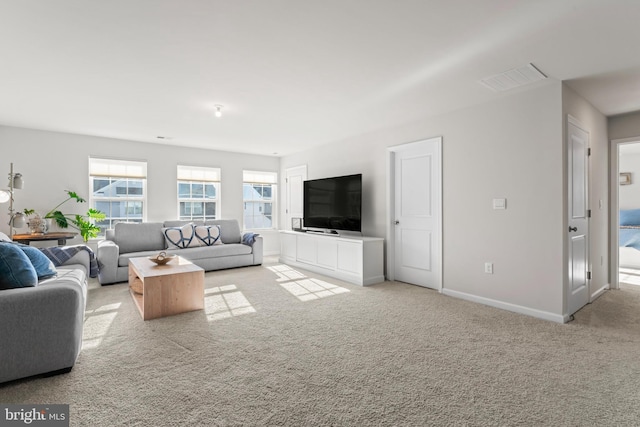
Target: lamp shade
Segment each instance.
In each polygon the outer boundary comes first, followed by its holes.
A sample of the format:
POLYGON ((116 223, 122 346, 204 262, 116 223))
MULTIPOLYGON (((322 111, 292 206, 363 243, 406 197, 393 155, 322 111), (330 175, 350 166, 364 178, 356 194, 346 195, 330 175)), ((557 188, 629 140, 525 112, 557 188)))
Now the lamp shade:
POLYGON ((11 193, 8 191, 4 190, 0 190, 0 203, 5 203, 10 200, 11 196, 11 193))
POLYGON ((25 216, 23 213, 19 212, 12 217, 11 222, 13 227, 17 228, 21 228, 26 226, 26 221, 25 216))
POLYGON ((16 189, 22 189, 23 187, 23 179, 21 174, 19 173, 15 173, 13 177, 13 188, 16 189))

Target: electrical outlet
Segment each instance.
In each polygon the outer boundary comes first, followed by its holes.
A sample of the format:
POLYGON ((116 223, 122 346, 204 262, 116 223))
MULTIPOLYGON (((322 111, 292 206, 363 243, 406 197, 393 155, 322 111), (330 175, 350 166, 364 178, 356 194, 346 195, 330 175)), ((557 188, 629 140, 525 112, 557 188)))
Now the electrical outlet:
POLYGON ((488 262, 486 263, 485 264, 485 273, 489 274, 493 274, 493 264, 489 262, 488 262))

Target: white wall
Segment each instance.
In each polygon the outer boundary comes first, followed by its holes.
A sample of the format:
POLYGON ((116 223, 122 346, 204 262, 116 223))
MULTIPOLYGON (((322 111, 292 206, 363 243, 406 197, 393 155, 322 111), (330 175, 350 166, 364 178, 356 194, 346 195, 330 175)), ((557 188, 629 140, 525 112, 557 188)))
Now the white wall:
POLYGON ((619 192, 619 209, 640 209, 640 153, 626 153, 625 150, 630 145, 622 145, 620 149, 619 168, 621 172, 630 172, 632 175, 632 184, 628 185, 620 185, 618 190, 619 192))
MULTIPOLYGON (((581 123, 589 131, 591 154, 589 161, 589 199, 592 215, 589 222, 590 232, 590 243, 589 247, 591 264, 592 279, 590 283, 590 292, 592 297, 609 285, 609 151, 607 118, 587 101, 568 86, 563 85, 562 99, 563 103, 563 132, 566 148, 567 128, 567 115, 571 115, 581 123)), ((566 179, 563 185, 565 193, 565 212, 568 212, 567 199, 568 189, 566 179)), ((565 264, 565 280, 568 280, 568 260, 565 264)), ((569 234, 565 232, 565 249, 568 245, 569 234)), ((565 215, 564 231, 568 226, 568 216, 565 215)), ((564 165, 566 170, 567 165, 565 153, 564 165)), ((565 257, 569 254, 565 250, 565 257)))
MULTIPOLYGON (((64 199, 66 189, 74 191, 89 200, 88 160, 89 156, 148 161, 147 197, 148 205, 146 209, 148 221, 159 221, 178 218, 176 172, 178 164, 197 166, 219 167, 222 175, 220 217, 226 219, 236 219, 242 224, 243 214, 242 191, 243 169, 262 171, 279 171, 279 158, 273 157, 170 146, 63 133, 0 126, 0 140, 2 148, 2 159, 0 163, 0 178, 4 180, 9 172, 10 162, 14 162, 14 171, 22 173, 26 187, 15 192, 15 205, 18 209, 31 208, 44 213, 64 199)), ((277 233, 264 233, 266 250, 278 247, 277 233)), ((86 212, 88 204, 69 204, 65 205, 65 211, 81 213, 86 212)), ((0 223, 0 231, 8 233, 8 217, 4 214, 0 223)), ((79 238, 70 243, 80 243, 79 238)), ((0 209, 8 207, 6 203, 0 209)), ((7 183, 2 181, 0 186, 7 183)))
POLYGON ((640 111, 611 117, 608 120, 608 132, 609 140, 614 140, 639 137, 640 135, 640 111))
POLYGON ((363 173, 363 235, 385 237, 387 222, 392 220, 386 217, 387 147, 436 136, 443 136, 443 269, 444 291, 462 296, 556 320, 563 315, 563 154, 561 88, 560 82, 549 82, 532 90, 516 93, 496 101, 395 128, 351 138, 311 150, 281 158, 281 174, 287 168, 304 164, 308 165, 308 179, 355 173, 363 173), (492 210, 492 198, 507 198, 507 210, 492 210), (494 262, 494 275, 484 274, 484 262, 494 262))

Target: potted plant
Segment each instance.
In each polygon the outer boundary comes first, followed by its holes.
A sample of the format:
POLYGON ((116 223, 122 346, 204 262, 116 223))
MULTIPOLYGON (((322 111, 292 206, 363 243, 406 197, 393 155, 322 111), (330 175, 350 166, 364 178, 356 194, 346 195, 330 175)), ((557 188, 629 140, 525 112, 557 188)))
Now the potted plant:
MULTIPOLYGON (((64 229, 70 226, 77 229, 85 242, 90 238, 97 237, 100 231, 99 227, 95 225, 93 221, 105 219, 106 215, 102 212, 93 208, 89 208, 85 215, 75 214, 65 214, 58 209, 70 200, 74 200, 78 203, 84 203, 86 200, 73 191, 65 190, 68 197, 44 215, 44 219, 50 219, 56 223, 58 227, 64 229)), ((29 208, 24 210, 26 216, 35 213, 29 208)))

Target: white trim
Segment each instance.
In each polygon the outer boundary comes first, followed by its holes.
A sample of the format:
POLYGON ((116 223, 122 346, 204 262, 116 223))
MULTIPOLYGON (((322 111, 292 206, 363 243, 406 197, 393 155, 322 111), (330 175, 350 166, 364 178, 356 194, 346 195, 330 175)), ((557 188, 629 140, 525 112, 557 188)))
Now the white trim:
POLYGON ((521 314, 530 316, 541 319, 558 323, 565 323, 570 320, 570 316, 556 314, 540 310, 533 309, 526 307, 474 295, 449 289, 443 289, 442 292, 445 295, 485 305, 521 314))
POLYGON ((589 132, 589 130, 576 118, 569 114, 567 114, 568 122, 570 124, 572 124, 577 127, 586 132, 589 132))
MULTIPOLYGON (((290 230, 292 229, 291 219, 292 217, 290 199, 291 201, 291 189, 289 181, 290 176, 295 175, 300 175, 303 177, 303 181, 306 181, 308 176, 307 173, 307 164, 286 168, 284 175, 281 179, 284 179, 284 185, 285 191, 283 192, 284 204, 284 212, 285 216, 283 229, 290 230)), ((304 215, 300 212, 300 219, 304 215)), ((303 198, 302 193, 299 197, 303 198)))
POLYGON ((640 136, 635 137, 611 140, 610 147, 610 241, 610 289, 619 289, 619 196, 619 159, 620 153, 619 149, 620 145, 632 143, 640 143, 640 136))
POLYGON ((602 295, 608 290, 610 289, 610 286, 608 282, 607 284, 603 285, 600 289, 596 290, 590 297, 589 303, 591 303, 593 302, 602 295))
POLYGON ((440 185, 438 191, 439 204, 440 208, 439 213, 439 240, 436 244, 436 248, 439 252, 439 261, 440 263, 438 283, 439 283, 438 292, 442 292, 444 286, 443 279, 444 275, 443 233, 443 154, 442 146, 443 142, 443 136, 437 136, 407 143, 387 147, 388 154, 387 157, 387 187, 386 191, 387 201, 386 252, 386 264, 387 270, 386 274, 387 280, 393 281, 395 278, 395 228, 393 223, 393 219, 395 215, 395 155, 399 152, 414 148, 424 143, 435 142, 437 143, 440 166, 440 185))
POLYGON ((439 137, 434 137, 420 140, 401 144, 396 145, 387 147, 387 151, 392 152, 398 152, 414 148, 425 142, 432 141, 430 140, 438 139, 442 140, 442 136, 437 136, 439 137))

